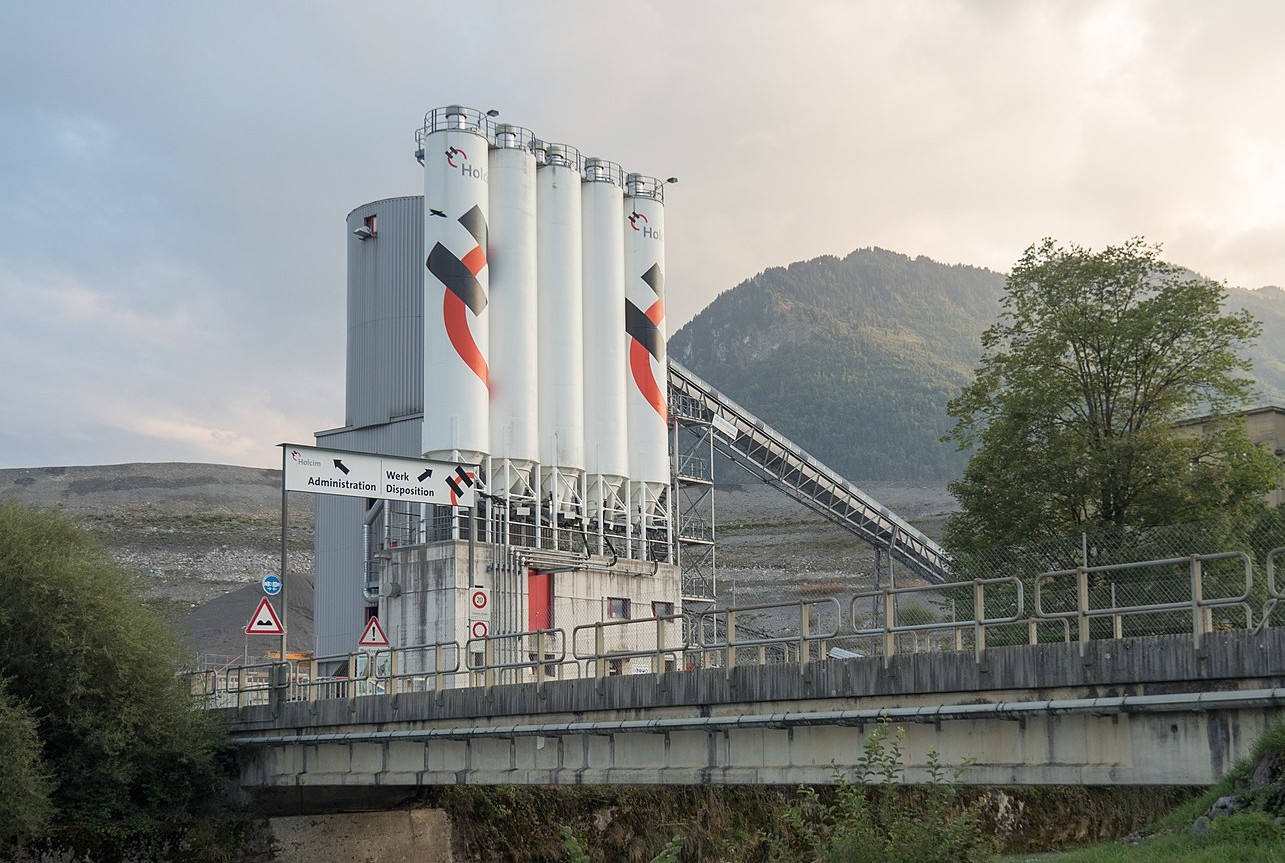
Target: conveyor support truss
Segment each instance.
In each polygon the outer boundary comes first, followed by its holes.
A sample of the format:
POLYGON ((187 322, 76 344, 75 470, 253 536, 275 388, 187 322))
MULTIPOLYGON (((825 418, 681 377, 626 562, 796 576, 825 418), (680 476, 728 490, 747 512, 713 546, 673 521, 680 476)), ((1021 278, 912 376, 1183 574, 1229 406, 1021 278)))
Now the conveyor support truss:
POLYGON ((859 489, 671 358, 669 364, 669 402, 671 410, 706 411, 707 415, 691 417, 713 422, 715 449, 772 486, 821 515, 848 530, 872 546, 883 551, 927 581, 940 584, 948 579, 948 559, 939 545, 859 489))

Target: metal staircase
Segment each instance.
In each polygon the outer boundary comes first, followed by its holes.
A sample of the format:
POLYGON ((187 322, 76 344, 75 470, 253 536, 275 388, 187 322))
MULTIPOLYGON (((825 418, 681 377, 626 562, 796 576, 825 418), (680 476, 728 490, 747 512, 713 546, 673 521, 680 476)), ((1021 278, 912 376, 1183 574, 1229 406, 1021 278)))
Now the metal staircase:
POLYGON ((932 584, 946 582, 949 570, 948 559, 940 546, 866 494, 671 358, 668 362, 669 384, 668 400, 672 413, 712 427, 713 448, 756 476, 821 515, 848 530, 873 547, 884 552, 932 584))

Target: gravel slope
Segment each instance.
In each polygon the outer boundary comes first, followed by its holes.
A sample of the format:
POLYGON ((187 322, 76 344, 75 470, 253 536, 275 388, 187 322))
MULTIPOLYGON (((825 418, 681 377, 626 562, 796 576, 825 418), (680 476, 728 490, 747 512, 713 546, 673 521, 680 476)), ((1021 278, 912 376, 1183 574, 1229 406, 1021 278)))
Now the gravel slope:
MULTIPOLYGON (((232 466, 177 463, 140 464, 0 470, 0 496, 36 506, 57 506, 99 536, 115 557, 137 576, 154 612, 168 615, 193 651, 213 657, 240 656, 248 646, 242 630, 262 595, 258 586, 262 574, 280 569, 280 471, 232 466)), ((845 609, 852 593, 874 585, 874 551, 852 535, 764 484, 719 487, 714 500, 717 539, 716 570, 721 603, 743 605, 794 600, 803 597, 836 596, 845 609)), ((291 494, 288 574, 290 649, 310 649, 312 642, 312 505, 309 495, 291 494)), ((943 486, 907 486, 881 483, 862 486, 868 494, 932 537, 938 535, 943 519, 956 505, 943 486)), ((778 615, 760 614, 744 621, 767 629, 791 625, 778 615)), ((248 641, 251 655, 276 646, 275 639, 259 637, 248 641)))

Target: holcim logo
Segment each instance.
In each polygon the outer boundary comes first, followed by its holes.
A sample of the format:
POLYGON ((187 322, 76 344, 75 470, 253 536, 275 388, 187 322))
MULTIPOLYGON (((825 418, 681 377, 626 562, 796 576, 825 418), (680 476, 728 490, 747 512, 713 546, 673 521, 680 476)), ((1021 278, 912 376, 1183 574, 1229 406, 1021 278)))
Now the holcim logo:
POLYGON ((307 457, 297 450, 291 450, 291 459, 301 466, 321 466, 321 462, 307 457))
POLYGON ((446 160, 449 166, 459 170, 462 175, 477 179, 486 180, 485 172, 473 166, 469 160, 468 154, 460 148, 450 147, 445 152, 446 160), (457 164, 456 158, 460 160, 457 164))
POLYGON ((634 231, 641 232, 645 238, 661 240, 661 232, 653 229, 648 225, 648 220, 645 214, 633 210, 628 217, 631 227, 634 231), (643 227, 638 227, 641 220, 643 227))

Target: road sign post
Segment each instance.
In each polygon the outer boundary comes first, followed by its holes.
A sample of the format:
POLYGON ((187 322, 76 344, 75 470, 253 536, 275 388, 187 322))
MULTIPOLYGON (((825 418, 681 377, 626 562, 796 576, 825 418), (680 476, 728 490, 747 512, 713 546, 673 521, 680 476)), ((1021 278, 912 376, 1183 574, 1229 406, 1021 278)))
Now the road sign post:
POLYGON ((283 616, 280 655, 282 662, 286 661, 288 642, 288 637, 285 626, 289 598, 285 591, 285 585, 288 569, 288 493, 285 477, 287 458, 285 447, 282 448, 282 472, 283 476, 281 505, 280 570, 281 587, 280 596, 283 616))

